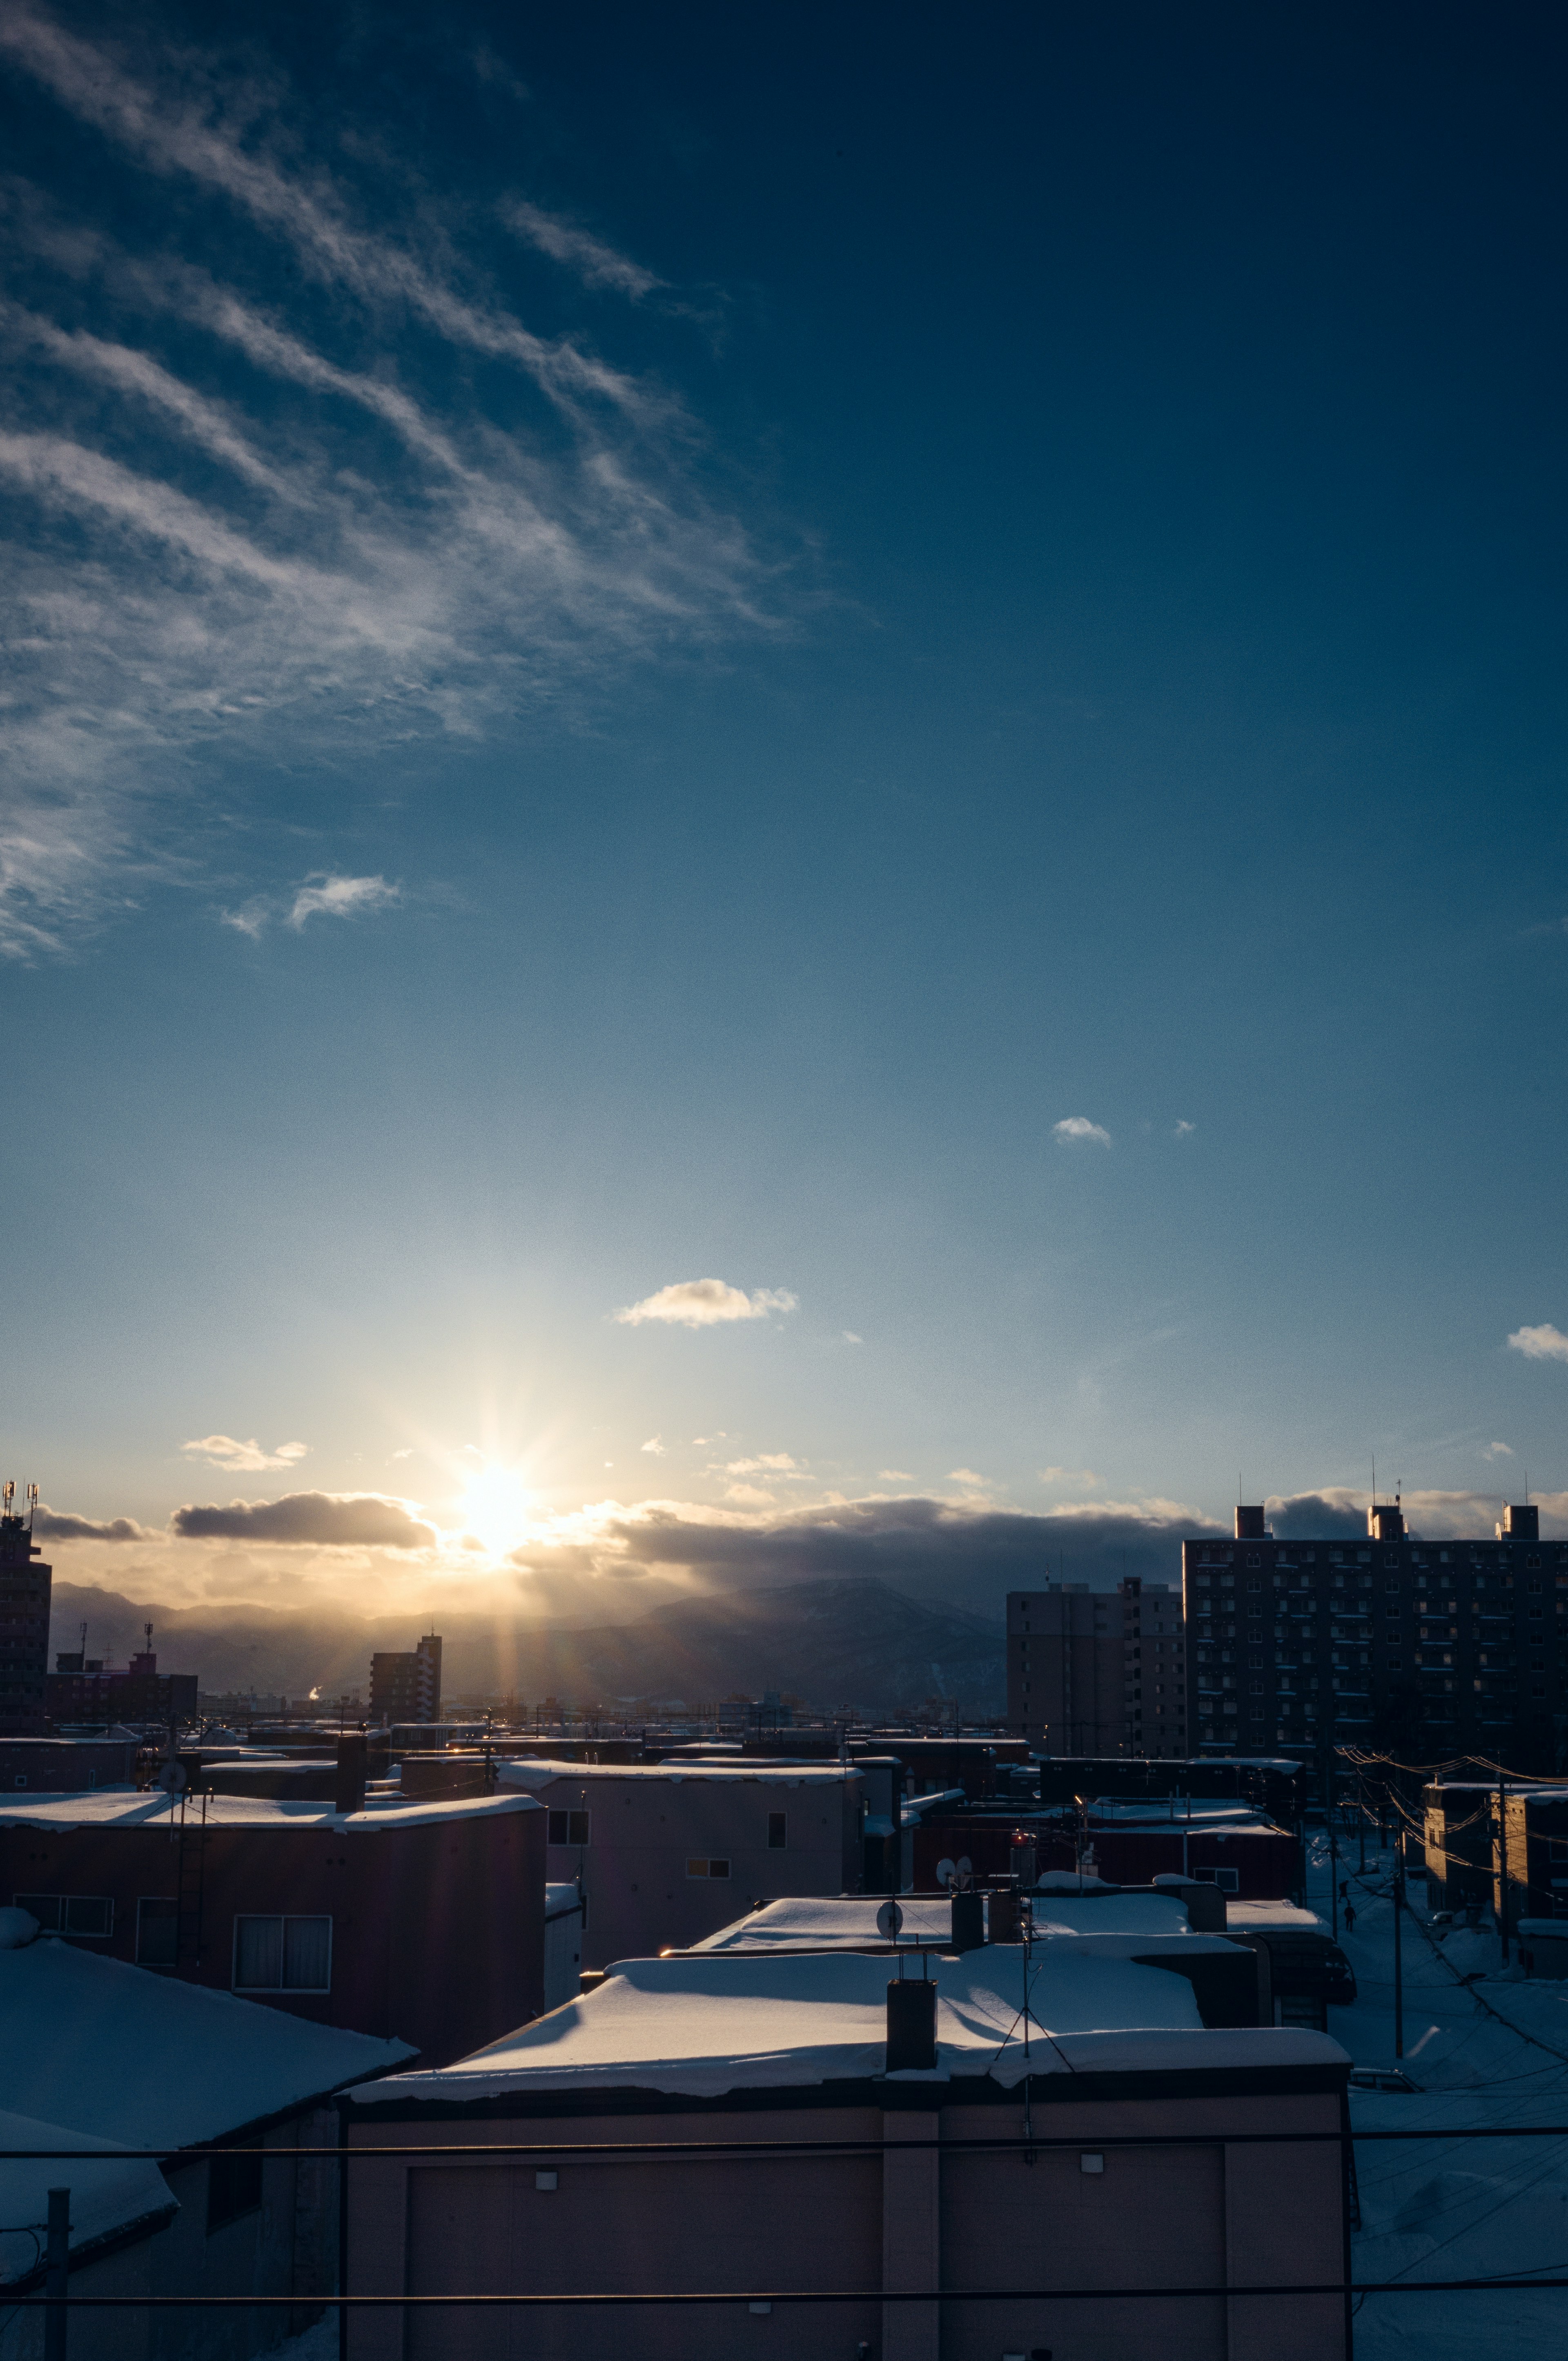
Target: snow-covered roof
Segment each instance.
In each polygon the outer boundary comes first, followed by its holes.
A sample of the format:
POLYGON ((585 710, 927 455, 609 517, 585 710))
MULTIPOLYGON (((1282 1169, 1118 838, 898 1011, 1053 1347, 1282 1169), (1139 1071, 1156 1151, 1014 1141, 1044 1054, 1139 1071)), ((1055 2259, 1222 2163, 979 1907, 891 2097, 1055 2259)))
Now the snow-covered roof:
MULTIPOLYGON (((340 1815, 327 1802, 304 1798, 212 1795, 204 1800, 206 1828, 314 1826, 350 1835, 451 1820, 540 1809, 538 1803, 529 1795, 498 1794, 475 1797, 438 1797, 426 1801, 404 1800, 396 1795, 370 1797, 362 1810, 340 1815)), ((179 1801, 156 1789, 142 1793, 118 1786, 60 1796, 7 1797, 0 1812, 0 1826, 26 1826, 56 1832, 78 1828, 143 1827, 179 1818, 179 1801)), ((186 1804, 187 1824, 202 1816, 203 1805, 199 1799, 186 1804)))
MULTIPOLYGON (((833 1951, 784 1957, 748 1953, 620 1961, 594 1991, 448 2068, 393 2076, 350 2094, 367 2107, 409 2101, 527 2100, 534 2093, 617 2087, 698 2095, 882 2076, 885 2064, 887 1958, 833 1951)), ((1033 1953, 1028 2057, 1021 2017, 1025 1958, 1021 1947, 997 1946, 929 1962, 938 1989, 938 2066, 890 2078, 927 2084, 984 2075, 1009 2088, 1027 2075, 1116 2070, 1152 2072, 1349 2064, 1344 2052, 1327 2037, 1287 2028, 1205 2031, 1188 1979, 1114 1955, 1105 1943, 1058 1939, 1033 1953)))
POLYGON ((109 2238, 140 2226, 150 2230, 165 2223, 179 2207, 156 2163, 120 2154, 114 2142, 91 2138, 57 2124, 0 2110, 0 2152, 19 2149, 72 2150, 89 2147, 104 2150, 104 2163, 74 2157, 65 2164, 0 2153, 0 2286, 29 2277, 43 2262, 49 2188, 68 2185, 70 2191, 70 2250, 74 2257, 109 2238))
POLYGON ((545 1903, 544 1915, 546 1921, 558 1916, 568 1915, 582 1907, 584 1899, 582 1893, 576 1882, 548 1882, 545 1886, 545 1903))
MULTIPOLYGON (((701 1950, 727 1951, 814 1945, 825 1948, 874 1944, 881 1940, 876 1925, 878 1912, 889 1898, 896 1899, 903 1919, 901 1941, 950 1942, 952 1905, 947 1896, 870 1895, 786 1897, 772 1901, 721 1929, 693 1948, 701 1950)), ((1034 1898, 1033 1921, 1036 1935, 1075 1934, 1146 1937, 1190 1934, 1186 1909, 1179 1897, 1136 1892, 1084 1898, 1059 1894, 1034 1898)))
POLYGON ((17 2110, 87 2136, 170 2151, 215 2139, 400 2064, 418 2054, 410 2045, 313 2023, 283 2011, 94 1955, 46 1937, 18 1949, 0 1949, 0 2027, 5 2028, 5 2095, 17 2110))
POLYGON ((1317 1932, 1328 1937, 1331 1931, 1328 1920, 1314 1912, 1283 1900, 1250 1900, 1233 1895, 1226 1895, 1226 1921, 1228 1929, 1255 1932, 1295 1930, 1317 1932))
POLYGON ((605 1781, 673 1784, 762 1784, 789 1787, 837 1785, 859 1775, 859 1765, 744 1763, 697 1762, 648 1764, 589 1764, 534 1758, 500 1760, 494 1765, 499 1785, 534 1791, 565 1780, 576 1784, 605 1781))

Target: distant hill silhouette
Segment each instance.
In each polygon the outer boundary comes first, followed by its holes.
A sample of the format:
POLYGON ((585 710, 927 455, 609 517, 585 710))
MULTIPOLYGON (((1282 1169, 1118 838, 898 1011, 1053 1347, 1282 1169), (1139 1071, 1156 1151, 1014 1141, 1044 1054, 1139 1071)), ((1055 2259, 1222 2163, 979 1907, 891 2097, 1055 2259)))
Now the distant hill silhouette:
MULTIPOLYGON (((713 1592, 656 1608, 637 1621, 608 1626, 544 1625, 493 1615, 449 1615, 437 1619, 444 1641, 444 1684, 447 1696, 490 1695, 637 1708, 678 1700, 692 1708, 735 1693, 790 1692, 824 1712, 847 1704, 871 1713, 955 1696, 966 1715, 997 1714, 1004 1697, 1004 1645, 1002 1626, 955 1609, 916 1601, 877 1578, 829 1578, 755 1589, 713 1592)), ((150 1620, 162 1670, 195 1671, 209 1694, 235 1689, 302 1697, 316 1688, 323 1700, 367 1687, 371 1650, 412 1646, 417 1618, 358 1620, 323 1609, 285 1614, 248 1605, 176 1609, 57 1580, 51 1648, 76 1647, 78 1626, 87 1621, 89 1653, 123 1662, 150 1620)))

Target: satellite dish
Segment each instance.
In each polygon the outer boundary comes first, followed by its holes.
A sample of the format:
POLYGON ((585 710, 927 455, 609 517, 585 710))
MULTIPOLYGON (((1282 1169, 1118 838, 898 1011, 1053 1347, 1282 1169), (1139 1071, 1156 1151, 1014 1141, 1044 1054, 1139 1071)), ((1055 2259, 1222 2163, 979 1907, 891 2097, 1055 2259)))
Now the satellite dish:
POLYGON ((184 1766, 176 1760, 166 1763, 159 1772, 155 1784, 164 1792, 173 1795, 184 1792, 188 1784, 188 1777, 184 1766))
POLYGON ((935 1873, 938 1885, 946 1887, 953 1882, 957 1874, 956 1865, 952 1858, 945 1857, 937 1863, 935 1873))
POLYGON ((886 1940, 896 1940, 904 1924, 904 1914, 896 1902, 890 1900, 883 1903, 878 1911, 875 1922, 878 1933, 886 1940))

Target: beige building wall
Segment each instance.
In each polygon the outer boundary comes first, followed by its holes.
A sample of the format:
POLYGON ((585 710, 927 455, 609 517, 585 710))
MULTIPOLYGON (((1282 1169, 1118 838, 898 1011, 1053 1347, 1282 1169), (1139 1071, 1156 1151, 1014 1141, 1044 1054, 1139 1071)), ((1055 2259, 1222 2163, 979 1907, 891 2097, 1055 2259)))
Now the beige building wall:
POLYGON ((1047 1584, 1038 1590, 1009 1593, 1007 1603, 1008 1731, 1055 1755, 1184 1759, 1189 1751, 1186 1652, 1180 1589, 1130 1577, 1109 1592, 1077 1584, 1047 1584))

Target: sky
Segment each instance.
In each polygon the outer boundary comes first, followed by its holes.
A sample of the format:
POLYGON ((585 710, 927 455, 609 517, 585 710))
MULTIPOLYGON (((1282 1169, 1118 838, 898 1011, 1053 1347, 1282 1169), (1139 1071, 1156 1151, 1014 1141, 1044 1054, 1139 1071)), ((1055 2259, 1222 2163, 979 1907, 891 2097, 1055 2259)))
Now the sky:
POLYGON ((1248 9, 720 10, 54 8, 16 0, 0 22, 2 755, 0 986, 7 1052, 5 1472, 40 1485, 57 1574, 173 1598, 475 1599, 596 1617, 668 1581, 738 1579, 834 1562, 833 1534, 872 1532, 890 1579, 930 1541, 954 1601, 1148 1543, 1159 1564, 1244 1496, 1354 1520, 1398 1482, 1429 1531, 1480 1530, 1525 1489, 1568 1532, 1563 698, 1563 23, 1544 8, 1248 9))

